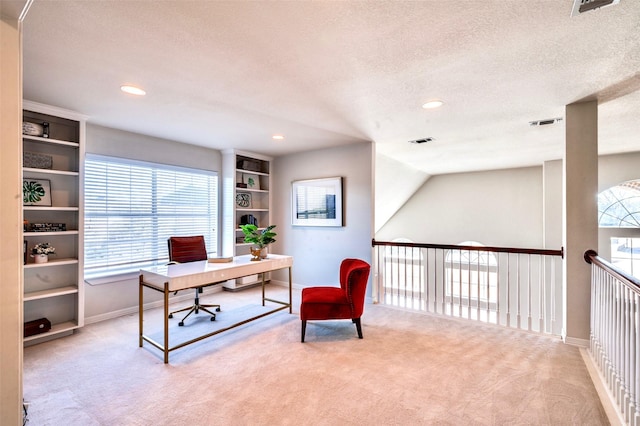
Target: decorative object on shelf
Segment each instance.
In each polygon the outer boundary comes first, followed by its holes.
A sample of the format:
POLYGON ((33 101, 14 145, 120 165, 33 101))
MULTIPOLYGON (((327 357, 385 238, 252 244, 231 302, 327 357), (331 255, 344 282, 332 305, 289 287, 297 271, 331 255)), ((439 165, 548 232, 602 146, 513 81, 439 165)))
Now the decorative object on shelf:
POLYGON ((245 208, 249 209, 252 208, 252 197, 250 193, 242 193, 240 192, 236 194, 236 203, 237 207, 241 208, 245 208))
POLYGON ((24 151, 23 154, 23 167, 29 168, 46 169, 52 169, 52 156, 50 155, 24 151))
POLYGON ((245 183, 246 184, 248 189, 251 189, 260 190, 260 180, 258 175, 250 174, 243 174, 243 183, 245 183))
MULTIPOLYGON (((44 137, 44 124, 41 124, 29 122, 23 122, 22 125, 22 131, 23 135, 32 136, 37 136, 44 137)), ((48 123, 47 126, 48 128, 48 123)))
POLYGON ((266 257, 266 247, 277 240, 275 240, 276 233, 272 231, 277 225, 271 225, 260 231, 257 226, 250 224, 246 225, 241 225, 240 227, 245 236, 244 242, 253 244, 255 246, 250 249, 252 256, 251 261, 260 261, 261 259, 266 257))
POLYGON ((27 337, 46 332, 51 329, 51 322, 46 318, 42 318, 31 321, 24 322, 24 337, 27 337))
POLYGON ((31 179, 27 178, 23 180, 23 205, 30 206, 52 206, 51 198, 50 181, 42 179, 31 179))
POLYGON ((66 231, 66 223, 32 223, 26 230, 33 232, 55 232, 66 231))
POLYGON ((253 225, 258 226, 258 222, 256 217, 250 214, 246 214, 248 215, 242 215, 240 219, 240 226, 245 225, 253 225))
POLYGON ((247 188, 247 184, 245 183, 241 183, 239 182, 236 184, 237 188, 245 189, 247 188))
POLYGON ((250 171, 259 172, 261 171, 261 166, 259 161, 255 160, 241 159, 242 160, 238 160, 236 167, 239 169, 250 171))
POLYGON ((35 263, 48 263, 48 256, 55 253, 55 248, 51 246, 48 242, 45 243, 41 243, 37 244, 32 248, 31 253, 31 257, 33 257, 35 263))
POLYGON ((294 181, 292 184, 292 225, 301 226, 316 226, 339 227, 343 225, 342 177, 294 181))

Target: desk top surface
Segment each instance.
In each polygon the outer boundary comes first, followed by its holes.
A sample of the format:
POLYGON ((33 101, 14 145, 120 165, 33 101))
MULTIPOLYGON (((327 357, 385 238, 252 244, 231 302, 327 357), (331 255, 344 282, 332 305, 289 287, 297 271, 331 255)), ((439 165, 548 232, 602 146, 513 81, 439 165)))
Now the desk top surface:
POLYGON ((251 261, 251 255, 238 256, 234 257, 233 261, 224 263, 212 263, 204 260, 179 264, 163 265, 139 270, 144 282, 160 289, 164 289, 164 284, 168 283, 170 291, 196 287, 246 276, 291 267, 293 263, 293 256, 269 254, 267 258, 260 261, 251 261))

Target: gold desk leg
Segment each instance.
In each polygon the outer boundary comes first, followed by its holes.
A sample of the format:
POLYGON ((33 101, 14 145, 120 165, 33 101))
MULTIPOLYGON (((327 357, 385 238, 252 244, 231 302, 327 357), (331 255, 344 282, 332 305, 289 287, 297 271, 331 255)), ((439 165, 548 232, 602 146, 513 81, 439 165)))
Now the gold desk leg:
POLYGON ((169 359, 169 322, 168 318, 169 312, 169 289, 168 291, 169 283, 165 281, 164 288, 164 363, 168 365, 169 359))
POLYGON ((139 277, 139 347, 143 347, 143 290, 143 277, 142 273, 139 277))
POLYGON ((292 311, 292 267, 290 267, 288 268, 289 272, 289 312, 291 315, 292 311))

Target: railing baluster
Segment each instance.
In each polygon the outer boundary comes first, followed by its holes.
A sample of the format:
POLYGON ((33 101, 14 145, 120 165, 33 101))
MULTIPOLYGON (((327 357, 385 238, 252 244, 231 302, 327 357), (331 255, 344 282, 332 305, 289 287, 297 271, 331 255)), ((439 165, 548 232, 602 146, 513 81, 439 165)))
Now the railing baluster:
POLYGON ((500 309, 500 290, 502 287, 500 284, 502 283, 500 269, 501 261, 504 253, 498 253, 498 259, 496 267, 496 324, 500 324, 500 315, 502 315, 502 311, 500 309))
POLYGON ((539 318, 538 316, 539 324, 539 332, 542 333, 546 331, 544 322, 545 314, 544 316, 545 302, 544 304, 546 296, 545 293, 545 286, 546 288, 544 277, 544 264, 546 263, 546 259, 540 255, 539 265, 538 276, 538 289, 539 297, 538 310, 539 318))
POLYGON ((516 297, 516 327, 521 329, 521 280, 520 259, 521 255, 516 254, 516 267, 517 274, 516 297))

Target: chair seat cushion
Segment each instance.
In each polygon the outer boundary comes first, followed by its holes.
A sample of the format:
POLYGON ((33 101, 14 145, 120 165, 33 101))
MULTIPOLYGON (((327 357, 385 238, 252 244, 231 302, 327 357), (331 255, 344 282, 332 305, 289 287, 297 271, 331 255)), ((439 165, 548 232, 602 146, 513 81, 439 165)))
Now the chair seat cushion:
POLYGON ((352 318, 352 309, 344 291, 339 287, 310 287, 302 290, 300 313, 301 320, 349 319, 352 318))

